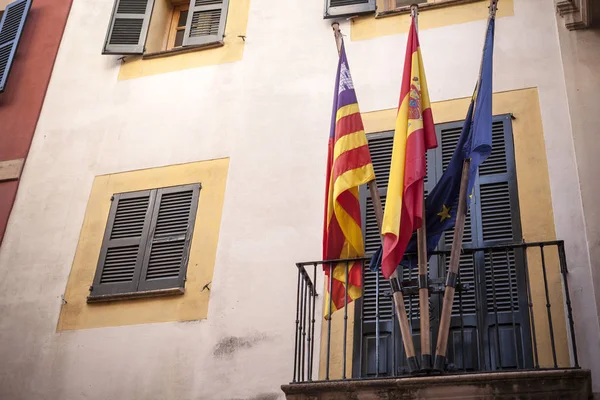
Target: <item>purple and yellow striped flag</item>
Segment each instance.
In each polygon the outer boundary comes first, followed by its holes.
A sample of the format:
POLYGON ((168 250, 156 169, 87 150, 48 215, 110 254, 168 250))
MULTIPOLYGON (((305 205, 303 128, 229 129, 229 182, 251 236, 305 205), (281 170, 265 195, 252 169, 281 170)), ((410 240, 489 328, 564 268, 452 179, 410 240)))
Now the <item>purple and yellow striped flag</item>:
MULTIPOLYGON (((323 247, 323 260, 355 258, 364 256, 364 246, 361 225, 361 216, 359 198, 359 186, 375 179, 374 172, 366 137, 346 56, 344 46, 342 42, 337 73, 330 135, 328 146, 327 173, 324 216, 323 247)), ((333 266, 323 265, 328 279, 334 279, 331 283, 331 295, 332 310, 326 310, 326 316, 336 310, 344 307, 346 298, 346 263, 339 263, 333 266)), ((362 262, 349 263, 347 290, 347 301, 351 302, 362 295, 362 262)), ((330 298, 326 298, 326 303, 328 308, 330 298)), ((329 280, 326 288, 330 287, 329 280)))

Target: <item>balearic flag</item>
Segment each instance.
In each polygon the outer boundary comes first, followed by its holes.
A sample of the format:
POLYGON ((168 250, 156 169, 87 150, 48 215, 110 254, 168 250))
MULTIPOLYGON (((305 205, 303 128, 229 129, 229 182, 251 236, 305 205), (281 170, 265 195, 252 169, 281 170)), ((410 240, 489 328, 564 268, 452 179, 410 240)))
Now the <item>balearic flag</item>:
MULTIPOLYGON (((328 147, 326 191, 325 196, 323 243, 323 260, 356 258, 364 256, 364 246, 361 225, 361 217, 359 197, 359 186, 375 179, 374 172, 366 137, 346 56, 344 46, 342 41, 336 80, 332 118, 328 147)), ((332 282, 331 298, 332 310, 326 310, 326 315, 345 306, 346 299, 346 263, 339 263, 334 265, 324 264, 325 273, 332 282)), ((351 302, 362 295, 362 262, 349 262, 348 270, 347 302, 351 302)), ((329 306, 329 298, 325 302, 329 306)), ((330 285, 328 280, 327 285, 328 290, 330 285)))
POLYGON ((388 278, 393 274, 402 259, 413 232, 421 227, 423 211, 424 179, 426 175, 426 150, 437 147, 437 142, 426 80, 415 22, 413 16, 409 32, 398 111, 396 122, 389 181, 382 230, 384 237, 382 264, 383 275, 388 278))

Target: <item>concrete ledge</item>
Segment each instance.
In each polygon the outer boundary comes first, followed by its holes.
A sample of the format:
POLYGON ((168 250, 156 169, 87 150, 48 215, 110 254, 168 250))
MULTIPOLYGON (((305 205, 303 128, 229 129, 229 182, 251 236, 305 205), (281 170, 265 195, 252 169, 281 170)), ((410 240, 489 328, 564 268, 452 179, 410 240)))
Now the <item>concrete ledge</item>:
POLYGON ((357 380, 347 381, 337 381, 288 384, 281 387, 288 400, 336 400, 347 399, 366 400, 451 399, 587 399, 591 398, 591 374, 589 370, 573 369, 563 369, 559 370, 544 370, 513 372, 479 373, 456 375, 357 380))

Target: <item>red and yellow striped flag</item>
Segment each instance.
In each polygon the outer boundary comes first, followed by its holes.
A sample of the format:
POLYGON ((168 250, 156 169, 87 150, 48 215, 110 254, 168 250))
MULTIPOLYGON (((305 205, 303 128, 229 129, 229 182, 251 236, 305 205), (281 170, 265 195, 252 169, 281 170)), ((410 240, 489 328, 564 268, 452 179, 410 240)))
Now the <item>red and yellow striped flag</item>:
POLYGON ((421 227, 423 211, 424 181, 426 174, 426 150, 437 147, 437 142, 426 80, 414 17, 409 32, 400 97, 400 102, 397 115, 389 181, 382 230, 384 238, 382 261, 382 272, 387 279, 394 273, 402 258, 413 232, 421 227))
MULTIPOLYGON (((361 216, 359 198, 359 186, 375 179, 375 175, 353 84, 343 44, 342 45, 339 60, 336 82, 330 135, 328 147, 327 174, 324 215, 323 254, 324 260, 356 258, 364 256, 364 246, 361 225, 361 216)), ((331 287, 331 295, 332 310, 326 310, 326 315, 345 306, 346 298, 346 263, 338 263, 334 265, 324 265, 325 272, 328 277, 327 288, 331 287)), ((362 262, 349 262, 348 269, 347 302, 351 302, 362 295, 362 262)), ((326 298, 326 307, 329 307, 330 299, 326 298)))

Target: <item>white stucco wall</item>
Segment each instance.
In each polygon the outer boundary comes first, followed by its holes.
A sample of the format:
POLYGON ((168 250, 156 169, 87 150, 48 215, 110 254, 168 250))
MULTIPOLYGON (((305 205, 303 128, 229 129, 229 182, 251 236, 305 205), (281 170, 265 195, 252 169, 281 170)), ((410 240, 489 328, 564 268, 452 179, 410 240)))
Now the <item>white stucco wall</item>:
MULTIPOLYGON (((296 280, 294 261, 320 259, 322 208, 326 149, 336 57, 329 21, 322 20, 322 1, 252 0, 243 61, 118 82, 119 62, 116 56, 100 55, 113 0, 74 0, 61 48, 0 255, 0 399, 278 399, 280 385, 291 380, 293 356, 293 328, 296 280), (92 183, 95 175, 216 158, 231 157, 208 319, 200 322, 151 324, 56 333, 56 323, 92 183), (214 349, 230 336, 248 339, 253 346, 239 349, 226 357, 215 357, 214 349)), ((600 356, 597 321, 558 38, 552 0, 515 0, 515 16, 498 20, 495 60, 495 92, 537 86, 539 91, 547 151, 557 235, 566 240, 582 365, 594 368, 596 382, 600 383, 600 356)), ((485 20, 420 32, 432 101, 470 96, 478 73, 485 20)), ((397 35, 346 44, 362 112, 390 108, 397 104, 406 35, 397 35)), ((342 31, 349 33, 348 23, 341 24, 342 31)))
MULTIPOLYGON (((565 27, 563 21, 559 18, 558 22, 560 43, 572 129, 585 222, 585 233, 588 246, 595 296, 596 311, 600 313, 600 214, 597 205, 600 194, 600 186, 598 182, 598 155, 600 151, 600 143, 597 138, 600 131, 600 114, 597 109, 600 101, 600 28, 596 27, 580 31, 568 31, 565 27)), ((596 13, 595 20, 600 22, 600 9, 590 10, 596 13)))

